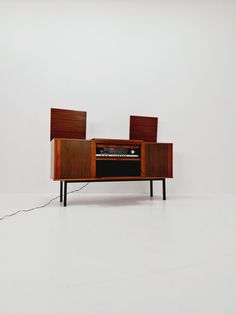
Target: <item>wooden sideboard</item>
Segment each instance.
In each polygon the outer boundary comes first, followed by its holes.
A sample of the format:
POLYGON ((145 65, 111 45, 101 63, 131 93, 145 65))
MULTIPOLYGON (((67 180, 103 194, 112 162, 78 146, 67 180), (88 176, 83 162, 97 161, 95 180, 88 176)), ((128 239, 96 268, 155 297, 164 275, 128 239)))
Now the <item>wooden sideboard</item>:
MULTIPOLYGON (((126 140, 100 139, 85 140, 77 139, 70 139, 54 138, 51 142, 51 155, 52 159, 51 166, 51 178, 65 184, 73 182, 102 181, 126 181, 149 180, 152 188, 152 180, 162 180, 164 185, 164 179, 173 177, 172 163, 173 145, 170 143, 152 143, 141 141, 126 140), (106 145, 106 147, 121 148, 140 148, 140 157, 136 158, 118 157, 96 157, 96 150, 102 145, 106 145)), ((66 205, 66 190, 64 194, 64 205, 66 205)), ((61 198, 62 200, 62 186, 61 188, 61 198)), ((162 198, 166 198, 165 193, 162 198)))

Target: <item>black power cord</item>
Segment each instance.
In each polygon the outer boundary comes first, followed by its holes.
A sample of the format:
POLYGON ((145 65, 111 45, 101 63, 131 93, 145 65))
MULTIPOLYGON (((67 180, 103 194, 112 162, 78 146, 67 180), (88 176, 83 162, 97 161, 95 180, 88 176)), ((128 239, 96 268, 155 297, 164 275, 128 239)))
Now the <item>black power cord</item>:
MULTIPOLYGON (((28 212, 33 211, 37 209, 43 208, 47 206, 52 202, 60 197, 61 196, 57 196, 53 198, 43 205, 42 205, 35 207, 32 208, 19 210, 10 214, 7 214, 1 217, 0 216, 0 221, 4 220, 6 218, 14 216, 22 212, 28 212)), ((86 187, 91 182, 87 182, 87 183, 78 189, 68 192, 66 193, 69 194, 74 193, 80 191, 86 187)))

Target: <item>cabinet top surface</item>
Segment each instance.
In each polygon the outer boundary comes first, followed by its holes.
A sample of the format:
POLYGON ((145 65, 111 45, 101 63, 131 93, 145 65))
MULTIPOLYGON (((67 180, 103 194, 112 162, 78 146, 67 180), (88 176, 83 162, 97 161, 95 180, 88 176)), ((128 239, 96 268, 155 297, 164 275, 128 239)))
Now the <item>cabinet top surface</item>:
POLYGON ((100 138, 84 139, 80 139, 66 138, 58 137, 51 140, 51 142, 52 142, 56 140, 67 140, 72 141, 70 140, 77 141, 94 141, 98 144, 125 144, 129 145, 132 144, 141 145, 142 143, 149 144, 172 144, 174 143, 164 142, 148 142, 141 140, 135 140, 117 139, 100 138))
POLYGON ((93 140, 97 143, 109 143, 113 144, 111 143, 124 144, 139 144, 143 143, 143 140, 131 140, 121 139, 117 139, 101 138, 95 138, 91 139, 93 140))

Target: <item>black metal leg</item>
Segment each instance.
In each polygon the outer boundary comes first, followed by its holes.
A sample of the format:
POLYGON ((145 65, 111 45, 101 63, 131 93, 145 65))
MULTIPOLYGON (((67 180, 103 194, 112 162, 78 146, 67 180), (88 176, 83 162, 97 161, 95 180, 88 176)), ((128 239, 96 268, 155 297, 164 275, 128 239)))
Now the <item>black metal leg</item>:
POLYGON ((164 178, 162 181, 163 197, 163 200, 166 200, 166 183, 164 178))
POLYGON ((64 201, 63 200, 63 181, 60 181, 60 202, 64 201))
POLYGON ((153 180, 150 180, 150 197, 153 197, 153 180))
POLYGON ((68 206, 67 205, 67 183, 68 182, 64 181, 64 207, 68 206))

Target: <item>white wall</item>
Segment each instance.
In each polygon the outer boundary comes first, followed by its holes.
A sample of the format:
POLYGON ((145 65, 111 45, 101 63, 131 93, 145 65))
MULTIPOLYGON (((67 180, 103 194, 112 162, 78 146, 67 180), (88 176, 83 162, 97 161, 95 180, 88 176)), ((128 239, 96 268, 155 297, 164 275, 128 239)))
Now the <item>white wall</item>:
MULTIPOLYGON (((168 194, 236 192, 235 180, 236 174, 235 116, 236 84, 236 1, 186 1, 110 0, 46 1, 0 0, 0 127, 1 153, 0 157, 1 173, 0 191, 6 193, 45 193, 58 191, 58 184, 51 182, 49 178, 49 107, 57 107, 84 110, 88 112, 87 136, 91 137, 128 138, 129 114, 159 116, 159 140, 174 142, 174 174, 176 178, 168 183, 168 194)), ((86 192, 104 191, 113 192, 148 192, 148 183, 106 183, 104 184, 91 184, 86 192)))

